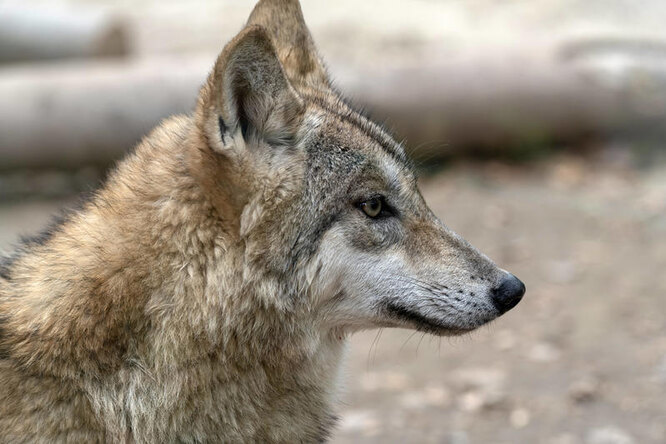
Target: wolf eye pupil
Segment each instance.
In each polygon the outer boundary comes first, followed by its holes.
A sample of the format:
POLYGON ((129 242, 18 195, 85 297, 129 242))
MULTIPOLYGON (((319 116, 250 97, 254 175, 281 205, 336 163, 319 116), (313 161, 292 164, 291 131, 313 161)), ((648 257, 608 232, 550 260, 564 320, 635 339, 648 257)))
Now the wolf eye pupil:
POLYGON ((380 213, 382 209, 382 201, 378 198, 373 198, 369 200, 362 203, 361 207, 365 214, 370 217, 373 218, 377 217, 380 213))

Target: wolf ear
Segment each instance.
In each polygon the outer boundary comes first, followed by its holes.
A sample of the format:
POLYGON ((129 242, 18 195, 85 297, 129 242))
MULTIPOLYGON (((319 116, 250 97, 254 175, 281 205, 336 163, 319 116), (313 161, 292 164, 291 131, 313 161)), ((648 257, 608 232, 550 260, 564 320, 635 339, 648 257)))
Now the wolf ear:
POLYGON ((301 8, 298 0, 261 0, 255 7, 248 20, 248 25, 259 25, 266 29, 274 44, 279 58, 284 67, 286 74, 296 87, 307 86, 318 89, 330 89, 330 82, 323 63, 318 55, 311 35, 305 23, 301 8))
POLYGON ((258 26, 249 26, 244 29, 227 45, 218 58, 214 68, 200 94, 197 109, 197 120, 211 147, 217 151, 227 154, 230 148, 241 149, 251 138, 259 138, 271 144, 289 144, 295 136, 302 120, 304 104, 288 81, 269 37, 264 29, 258 26), (243 140, 240 144, 236 138, 241 135, 243 140))

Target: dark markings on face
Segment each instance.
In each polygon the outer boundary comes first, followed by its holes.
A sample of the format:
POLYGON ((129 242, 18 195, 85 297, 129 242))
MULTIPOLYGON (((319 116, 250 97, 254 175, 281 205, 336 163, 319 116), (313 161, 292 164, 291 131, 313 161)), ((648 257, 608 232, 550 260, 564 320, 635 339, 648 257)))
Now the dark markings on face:
POLYGON ((294 263, 300 258, 308 259, 314 255, 324 234, 341 218, 350 205, 345 195, 347 184, 351 178, 355 176, 366 160, 360 152, 341 145, 326 137, 318 137, 307 149, 307 159, 305 192, 291 216, 298 218, 292 222, 301 227, 301 231, 292 249, 294 263))
MULTIPOLYGON (((390 217, 376 220, 368 218, 364 213, 354 206, 355 201, 369 197, 379 191, 385 193, 390 189, 398 189, 400 183, 384 176, 381 167, 375 164, 373 153, 351 144, 364 142, 362 136, 358 141, 354 139, 354 126, 348 136, 335 132, 334 126, 318 136, 307 149, 306 192, 301 202, 301 207, 308 209, 307 214, 298 222, 304 229, 291 251, 295 254, 294 263, 300 258, 308 260, 316 252, 325 233, 338 223, 344 223, 344 234, 351 246, 367 252, 379 252, 401 241, 405 238, 404 230, 398 217, 390 217), (303 226, 304 221, 310 226, 303 226)), ((335 124, 341 126, 350 126, 348 121, 335 124)), ((376 143, 375 139, 370 139, 364 143, 376 143)))
POLYGON ((351 125, 362 132, 366 136, 371 139, 392 158, 410 170, 413 170, 413 166, 407 157, 403 148, 378 125, 351 108, 347 103, 340 99, 336 100, 335 106, 331 106, 331 104, 322 98, 315 96, 306 96, 306 98, 324 110, 328 114, 336 117, 342 121, 351 125))
POLYGON ((324 123, 305 145, 306 161, 303 194, 291 202, 289 208, 280 210, 286 217, 275 218, 272 239, 280 239, 282 254, 274 254, 277 259, 275 265, 285 273, 294 272, 298 264, 306 262, 318 251, 322 238, 333 226, 342 225, 344 229, 343 234, 351 246, 366 252, 380 252, 406 238, 403 226, 398 218, 387 218, 383 220, 372 220, 354 206, 355 200, 370 197, 378 192, 398 194, 402 182, 394 177, 387 177, 380 162, 389 160, 398 163, 398 168, 413 176, 412 170, 400 146, 378 128, 351 111, 347 114, 327 108, 324 123))
POLYGON ((391 247, 402 243, 405 237, 404 228, 398 218, 393 217, 380 220, 368 220, 350 225, 346 231, 346 236, 348 241, 351 246, 361 251, 372 253, 379 253, 391 247))
POLYGON ((401 321, 406 321, 415 326, 419 330, 424 332, 435 333, 442 331, 442 326, 434 322, 429 320, 420 314, 392 301, 382 301, 380 304, 380 310, 389 317, 401 321))

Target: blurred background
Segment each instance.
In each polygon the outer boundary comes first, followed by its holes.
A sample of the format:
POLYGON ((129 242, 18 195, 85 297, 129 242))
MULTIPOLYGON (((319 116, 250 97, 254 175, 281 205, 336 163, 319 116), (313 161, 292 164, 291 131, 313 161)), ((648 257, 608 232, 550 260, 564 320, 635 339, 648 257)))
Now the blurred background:
MULTIPOLYGON (((491 325, 463 338, 439 339, 398 329, 354 335, 347 365, 340 424, 333 443, 451 443, 637 444, 666 442, 666 27, 666 3, 662 0, 441 0, 400 1, 302 0, 305 18, 339 88, 390 128, 405 144, 421 170, 421 188, 432 209, 452 228, 526 283, 528 291, 523 303, 491 325)), ((41 229, 56 210, 72 202, 77 194, 97 187, 108 168, 164 117, 192 110, 198 89, 220 49, 242 26, 252 8, 253 1, 61 0, 0 1, 0 251, 9 252, 20 236, 41 229)))

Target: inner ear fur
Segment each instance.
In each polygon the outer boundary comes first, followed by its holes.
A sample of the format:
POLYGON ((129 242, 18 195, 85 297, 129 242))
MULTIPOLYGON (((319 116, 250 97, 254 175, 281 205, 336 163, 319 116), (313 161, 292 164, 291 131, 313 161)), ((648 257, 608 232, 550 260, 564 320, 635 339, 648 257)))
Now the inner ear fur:
POLYGON ((259 137, 272 144, 287 144, 293 141, 302 120, 304 109, 304 104, 288 80, 269 35, 263 27, 251 24, 241 31, 224 49, 220 55, 200 94, 197 110, 197 120, 209 143, 213 149, 224 152, 233 146, 237 149, 252 137, 259 137))

